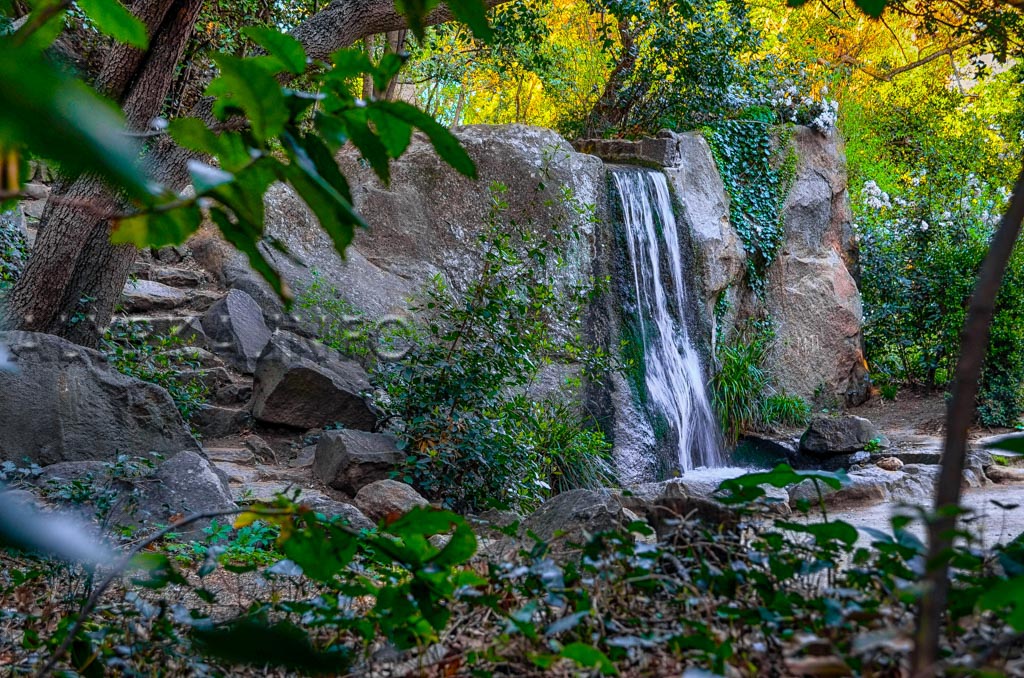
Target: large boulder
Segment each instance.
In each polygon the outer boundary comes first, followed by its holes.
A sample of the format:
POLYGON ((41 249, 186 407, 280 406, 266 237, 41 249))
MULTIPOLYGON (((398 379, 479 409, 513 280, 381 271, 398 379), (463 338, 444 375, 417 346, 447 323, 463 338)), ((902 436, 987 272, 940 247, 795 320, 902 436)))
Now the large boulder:
MULTIPOLYGON (((113 522, 153 527, 167 525, 195 513, 230 510, 236 507, 230 491, 227 476, 198 452, 181 452, 159 465, 153 474, 133 481, 136 488, 133 506, 113 518, 113 522)), ((191 538, 201 538, 204 528, 210 524, 210 519, 203 519, 182 527, 178 533, 191 538)))
POLYGON ((25 460, 42 465, 66 461, 114 459, 119 453, 140 455, 150 452, 172 455, 184 450, 198 451, 199 445, 192 436, 167 392, 160 387, 123 375, 108 364, 102 354, 51 335, 11 331, 0 333, 0 345, 6 345, 14 370, 0 370, 0 459, 18 462, 25 460))
POLYGON ((354 505, 364 513, 371 521, 379 522, 391 516, 404 514, 416 507, 425 507, 430 504, 415 489, 408 485, 394 480, 386 479, 373 482, 361 488, 353 500, 354 505))
POLYGON ((816 488, 814 480, 807 480, 789 489, 790 504, 795 508, 801 505, 808 505, 812 510, 823 500, 828 509, 844 509, 868 506, 885 502, 905 503, 919 506, 926 505, 931 501, 940 467, 931 465, 906 464, 900 470, 890 471, 872 465, 848 473, 849 483, 836 490, 819 481, 816 488))
POLYGON ((811 399, 816 395, 857 405, 867 397, 868 385, 862 335, 863 309, 856 281, 858 274, 844 154, 838 133, 824 134, 806 127, 797 127, 793 133, 792 143, 797 162, 794 182, 784 207, 785 239, 781 254, 769 271, 766 295, 767 307, 774 322, 776 336, 770 370, 778 386, 788 393, 811 399))
POLYGON ((254 372, 257 361, 271 337, 271 331, 267 326, 260 306, 246 293, 232 288, 225 297, 211 306, 202 319, 202 327, 209 339, 210 346, 214 351, 228 359, 237 369, 250 374, 254 372))
POLYGON ((639 518, 634 512, 624 507, 618 495, 610 490, 592 490, 579 489, 561 493, 546 501, 532 514, 522 522, 523 534, 535 533, 541 540, 548 542, 560 537, 571 543, 586 543, 590 536, 602 531, 622 530, 639 518))
POLYGON ((338 423, 350 428, 370 431, 376 426, 377 417, 364 396, 371 388, 367 375, 358 363, 343 360, 327 348, 322 346, 321 359, 314 361, 309 354, 297 347, 296 342, 283 333, 278 333, 267 345, 256 366, 252 404, 253 417, 262 422, 300 429, 318 428, 338 423))
POLYGON ((848 415, 835 417, 831 416, 819 416, 814 418, 800 440, 800 451, 810 455, 827 457, 839 454, 846 454, 860 451, 870 447, 889 448, 890 442, 874 425, 870 420, 858 416, 848 415))
POLYGON ((389 478, 390 472, 401 464, 406 456, 396 448, 398 441, 393 435, 351 430, 325 431, 317 444, 313 468, 314 475, 328 486, 354 496, 359 489, 372 482, 389 478))

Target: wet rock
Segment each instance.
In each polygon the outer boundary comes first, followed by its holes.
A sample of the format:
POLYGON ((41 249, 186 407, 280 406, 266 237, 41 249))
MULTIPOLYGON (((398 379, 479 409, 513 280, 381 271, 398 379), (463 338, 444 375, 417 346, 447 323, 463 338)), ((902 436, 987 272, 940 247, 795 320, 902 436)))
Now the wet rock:
POLYGON ((202 320, 202 326, 210 340, 210 347, 217 353, 226 357, 237 369, 250 374, 255 371, 257 361, 272 336, 264 320, 263 313, 252 297, 238 290, 231 290, 225 297, 209 308, 202 320))
POLYGON ((881 448, 888 448, 890 443, 869 420, 862 417, 848 415, 838 417, 820 416, 813 419, 800 441, 800 452, 816 456, 829 456, 860 451, 871 444, 875 444, 881 448))
POLYGON ((988 479, 997 484, 1008 484, 1024 482, 1024 468, 995 465, 990 465, 985 472, 988 479))
POLYGON ((25 459, 43 465, 66 461, 113 459, 123 453, 142 455, 153 452, 169 455, 185 450, 199 449, 170 397, 163 388, 120 374, 108 364, 102 354, 51 335, 21 332, 0 333, 0 345, 6 345, 15 370, 0 370, 0 458, 20 463, 25 459))
POLYGON ((393 435, 351 430, 326 431, 317 444, 313 472, 315 477, 333 488, 354 496, 360 488, 372 482, 389 478, 390 472, 401 464, 406 456, 397 448, 398 440, 393 435))
POLYGON ((430 504, 415 489, 408 485, 394 480, 387 479, 373 482, 361 488, 353 499, 353 504, 363 512, 367 517, 373 521, 379 522, 392 515, 401 515, 416 507, 424 507, 430 504))
POLYGON ((155 310, 171 310, 185 305, 189 299, 189 295, 185 292, 174 287, 150 280, 137 280, 127 282, 122 293, 121 305, 129 313, 145 312, 155 310))
MULTIPOLYGON (((931 500, 939 470, 938 466, 907 464, 899 471, 887 471, 874 465, 852 471, 848 474, 850 483, 837 490, 820 483, 822 497, 827 508, 843 509, 871 505, 888 501, 920 505, 928 504, 931 500)), ((795 508, 802 502, 807 502, 813 511, 819 502, 819 496, 813 481, 809 480, 789 489, 790 504, 795 508)))
POLYGON ((301 429, 317 428, 339 423, 348 428, 371 431, 376 425, 377 417, 364 396, 371 388, 365 370, 355 362, 332 359, 320 364, 297 354, 288 340, 276 335, 259 359, 256 369, 253 391, 252 411, 255 418, 263 422, 301 429))

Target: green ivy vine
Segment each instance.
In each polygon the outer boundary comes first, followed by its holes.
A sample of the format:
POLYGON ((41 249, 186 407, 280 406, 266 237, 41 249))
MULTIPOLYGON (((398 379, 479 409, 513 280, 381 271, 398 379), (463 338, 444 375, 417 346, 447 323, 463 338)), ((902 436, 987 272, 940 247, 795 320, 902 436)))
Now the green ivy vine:
POLYGON ((730 219, 740 237, 747 255, 748 278, 752 289, 759 294, 763 291, 767 271, 778 255, 784 240, 783 208, 795 175, 796 157, 790 143, 793 128, 774 125, 774 113, 755 111, 751 119, 722 121, 704 131, 730 199, 730 219))

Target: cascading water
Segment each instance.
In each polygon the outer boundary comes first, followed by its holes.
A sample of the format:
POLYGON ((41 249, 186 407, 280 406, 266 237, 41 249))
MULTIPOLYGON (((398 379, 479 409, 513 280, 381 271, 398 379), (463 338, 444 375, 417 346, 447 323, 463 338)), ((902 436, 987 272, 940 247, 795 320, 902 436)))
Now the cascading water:
POLYGON ((685 320, 687 316, 687 288, 679 242, 678 231, 666 177, 660 172, 639 168, 615 168, 612 174, 621 203, 638 313, 637 319, 645 357, 645 382, 649 400, 665 418, 677 437, 679 469, 684 473, 700 467, 719 467, 724 464, 719 427, 711 409, 698 354, 691 342, 685 320), (667 263, 667 276, 662 275, 663 262, 667 263))

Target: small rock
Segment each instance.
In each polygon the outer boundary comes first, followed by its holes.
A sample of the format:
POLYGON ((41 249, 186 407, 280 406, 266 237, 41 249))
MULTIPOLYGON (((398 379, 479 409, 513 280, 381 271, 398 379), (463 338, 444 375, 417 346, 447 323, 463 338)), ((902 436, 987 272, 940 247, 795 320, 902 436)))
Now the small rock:
POLYGON ((351 495, 356 494, 360 488, 372 482, 389 478, 391 471, 401 464, 406 456, 397 449, 398 439, 391 435, 351 430, 326 431, 317 444, 313 472, 317 478, 331 487, 351 495))
POLYGON ((247 449, 251 450, 257 459, 276 461, 277 456, 272 446, 259 436, 255 435, 249 435, 242 441, 247 449))
POLYGON ((887 471, 893 472, 898 471, 904 467, 904 463, 897 457, 886 457, 874 462, 877 467, 887 471))
POLYGON ((361 488, 352 502, 370 519, 378 522, 394 514, 403 514, 418 506, 424 507, 430 505, 415 489, 408 485, 394 480, 386 479, 371 483, 361 488))
POLYGON ((150 273, 150 279, 168 285, 176 287, 196 287, 200 285, 205 281, 205 277, 202 273, 190 269, 180 268, 174 268, 154 267, 150 273))
POLYGON ((243 448, 212 448, 208 447, 203 450, 209 459, 214 462, 226 462, 244 464, 251 464, 256 460, 251 450, 243 448))
POLYGON ((158 282, 147 280, 136 280, 127 282, 122 294, 121 303, 125 310, 129 312, 144 312, 154 310, 168 310, 177 308, 187 303, 189 298, 187 293, 178 289, 158 282))
POLYGON ((800 452, 822 456, 829 456, 860 451, 873 443, 880 449, 889 447, 890 443, 869 420, 862 417, 848 415, 839 417, 821 416, 814 418, 800 441, 800 452))
POLYGON ((311 466, 314 463, 316 451, 316 445, 307 445, 301 449, 296 458, 289 461, 287 466, 294 468, 302 468, 311 466))
POLYGON ((249 374, 255 371, 257 361, 271 338, 271 333, 264 320, 262 311, 250 296, 238 290, 231 290, 225 297, 213 305, 202 318, 202 326, 210 340, 210 347, 216 352, 223 355, 238 369, 249 374))

